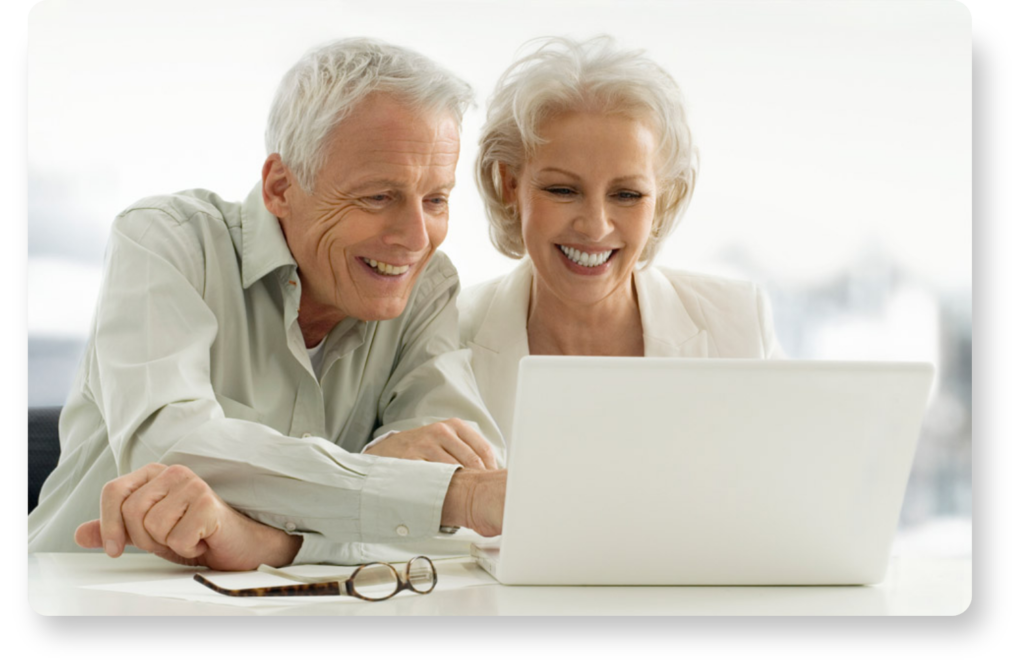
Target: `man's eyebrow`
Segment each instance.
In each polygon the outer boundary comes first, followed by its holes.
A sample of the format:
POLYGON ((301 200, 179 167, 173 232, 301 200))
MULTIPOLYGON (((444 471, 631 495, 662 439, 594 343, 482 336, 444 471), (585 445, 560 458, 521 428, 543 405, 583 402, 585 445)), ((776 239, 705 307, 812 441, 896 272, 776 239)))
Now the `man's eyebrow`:
MULTIPOLYGON (((356 185, 351 191, 357 193, 371 192, 384 189, 399 190, 403 190, 409 186, 405 183, 389 179, 373 179, 356 185)), ((438 187, 437 191, 452 191, 456 184, 454 180, 438 187)))
POLYGON ((372 179, 358 184, 351 190, 355 192, 370 192, 383 189, 402 189, 405 185, 394 180, 386 179, 372 179))

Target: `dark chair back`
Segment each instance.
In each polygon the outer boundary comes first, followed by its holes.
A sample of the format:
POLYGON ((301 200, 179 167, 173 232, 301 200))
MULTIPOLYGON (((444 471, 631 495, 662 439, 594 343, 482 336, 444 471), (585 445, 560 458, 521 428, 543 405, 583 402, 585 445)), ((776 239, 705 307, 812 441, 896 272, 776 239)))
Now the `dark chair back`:
POLYGON ((28 508, 29 514, 37 506, 39 494, 44 481, 57 465, 60 455, 60 446, 58 428, 58 421, 62 407, 41 407, 29 408, 28 417, 28 465, 29 469, 28 508))

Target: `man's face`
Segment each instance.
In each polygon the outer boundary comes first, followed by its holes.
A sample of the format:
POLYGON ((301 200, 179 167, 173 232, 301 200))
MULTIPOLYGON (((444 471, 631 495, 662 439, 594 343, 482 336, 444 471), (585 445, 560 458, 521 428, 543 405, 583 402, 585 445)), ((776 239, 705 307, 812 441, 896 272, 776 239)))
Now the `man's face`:
POLYGON ((335 128, 328 140, 326 162, 319 171, 312 193, 305 193, 292 178, 286 191, 287 211, 279 216, 290 251, 298 264, 304 304, 337 318, 351 316, 368 322, 395 318, 404 310, 416 280, 447 233, 449 194, 454 186, 459 147, 458 127, 454 119, 446 113, 433 114, 416 111, 400 100, 384 94, 372 94, 335 128))

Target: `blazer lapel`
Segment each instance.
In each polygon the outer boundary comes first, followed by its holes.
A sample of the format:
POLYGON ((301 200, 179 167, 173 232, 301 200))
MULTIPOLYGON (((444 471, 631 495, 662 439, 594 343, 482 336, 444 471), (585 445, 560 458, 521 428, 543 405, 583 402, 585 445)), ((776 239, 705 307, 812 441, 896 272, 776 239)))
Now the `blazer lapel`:
POLYGON ((644 335, 645 357, 687 357, 708 358, 707 332, 699 327, 690 316, 673 285, 657 268, 649 267, 634 273, 644 335))
MULTIPOLYGON (((527 259, 500 282, 488 307, 479 331, 467 344, 473 353, 474 371, 479 388, 490 411, 500 427, 511 429, 520 360, 529 354, 529 349, 526 325, 532 276, 532 265, 527 259)), ((506 444, 511 437, 505 435, 506 444)))

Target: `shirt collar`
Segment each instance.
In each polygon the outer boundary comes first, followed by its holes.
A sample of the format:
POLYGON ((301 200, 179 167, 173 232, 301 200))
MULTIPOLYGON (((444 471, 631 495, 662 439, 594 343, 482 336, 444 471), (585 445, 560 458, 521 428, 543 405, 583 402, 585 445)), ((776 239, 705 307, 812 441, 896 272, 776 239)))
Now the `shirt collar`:
POLYGON ((703 332, 689 315, 677 291, 667 277, 658 268, 648 267, 634 273, 645 343, 645 356, 675 356, 706 357, 706 338, 702 336, 703 332))
MULTIPOLYGON (((688 313, 677 291, 667 277, 658 268, 649 267, 634 272, 644 337, 645 356, 666 357, 678 356, 707 357, 706 340, 702 331, 688 313)), ((472 338, 473 343, 496 353, 503 353, 517 357, 528 353, 527 316, 533 276, 533 264, 528 257, 500 281, 479 332, 472 338)))
POLYGON ((498 353, 509 350, 519 351, 524 349, 528 352, 528 338, 526 328, 533 273, 533 264, 527 256, 513 271, 501 279, 478 333, 473 338, 473 343, 498 353))
POLYGON ((290 252, 278 219, 266 209, 262 196, 262 182, 258 182, 242 204, 241 213, 242 247, 242 285, 246 289, 275 269, 288 265, 298 266, 290 252))

